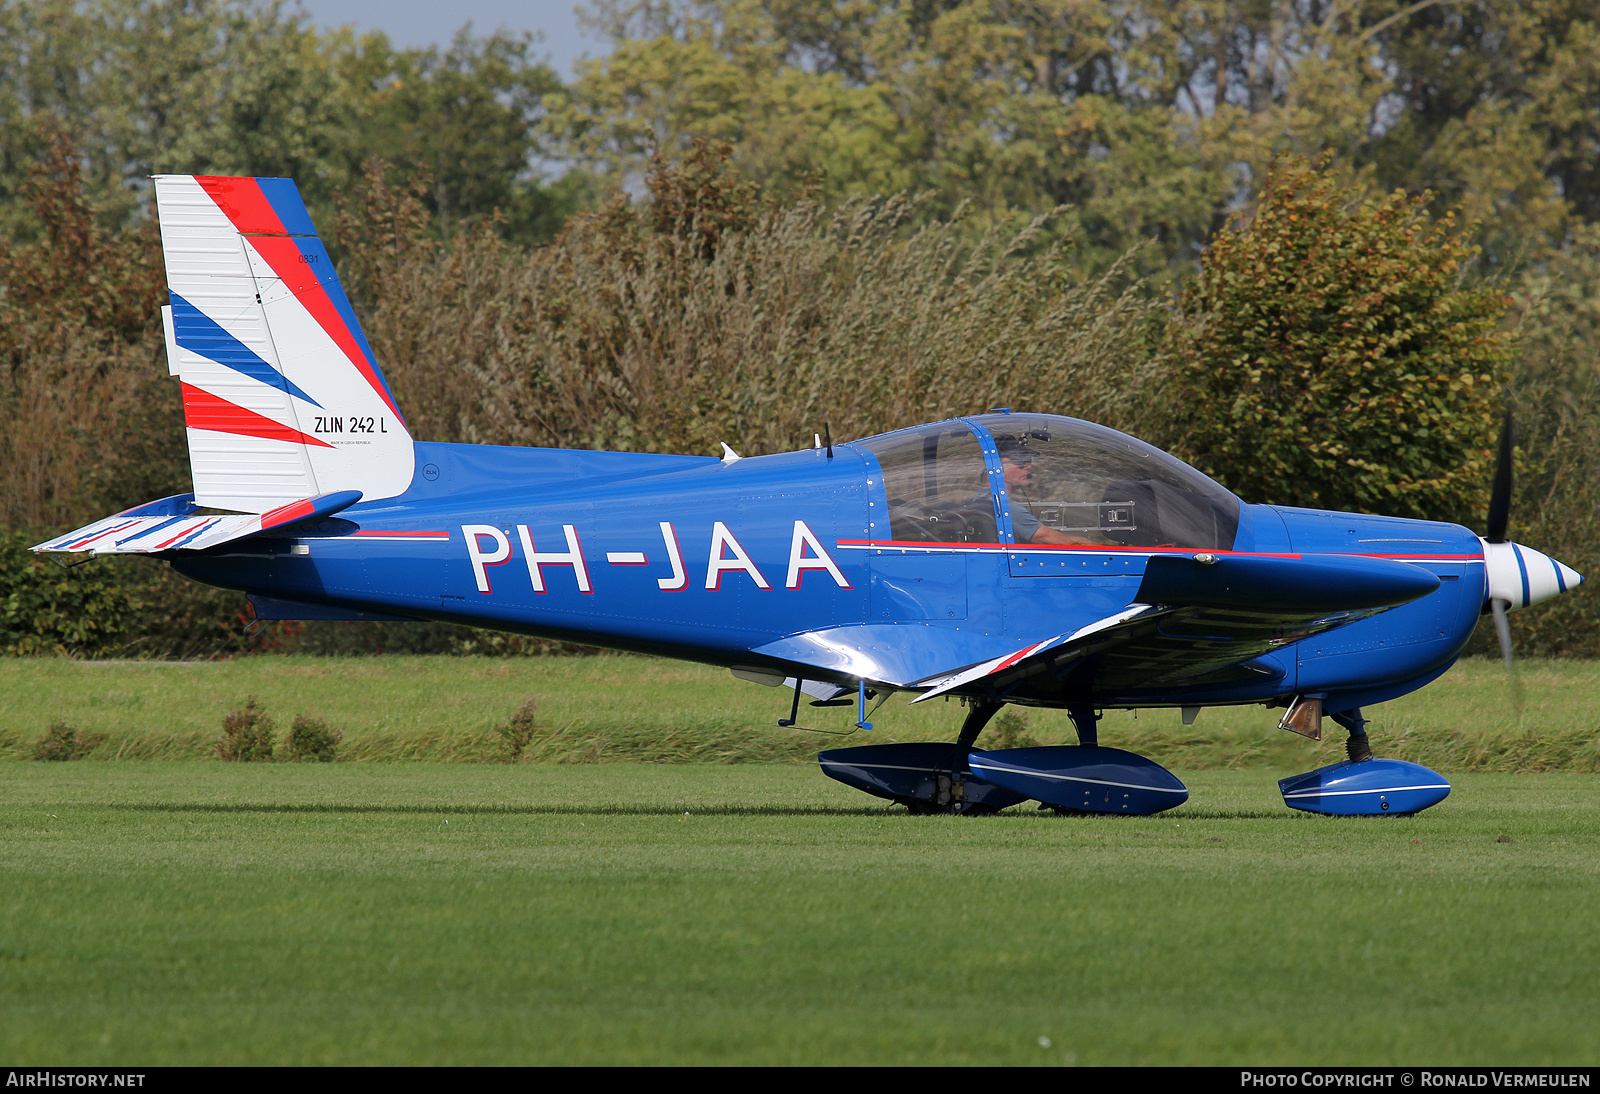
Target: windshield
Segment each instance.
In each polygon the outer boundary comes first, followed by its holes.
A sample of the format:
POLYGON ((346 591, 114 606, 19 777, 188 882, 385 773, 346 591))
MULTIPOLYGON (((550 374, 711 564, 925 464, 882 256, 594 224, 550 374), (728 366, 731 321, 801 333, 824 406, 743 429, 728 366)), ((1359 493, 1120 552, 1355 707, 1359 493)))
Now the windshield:
MULTIPOLYGON (((875 455, 881 468, 893 540, 911 542, 995 542, 997 538, 995 513, 982 450, 974 430, 960 422, 946 422, 883 434, 855 442, 875 455)), ((873 538, 883 538, 881 527, 873 538)))
POLYGON ((974 417, 993 435, 1006 480, 1013 529, 1017 542, 1063 542, 1095 545, 1230 549, 1236 537, 1240 501, 1214 481, 1173 457, 1126 434, 1080 420, 1051 415, 995 413, 974 417), (1053 529, 1059 536, 1041 534, 1040 529, 1053 529))

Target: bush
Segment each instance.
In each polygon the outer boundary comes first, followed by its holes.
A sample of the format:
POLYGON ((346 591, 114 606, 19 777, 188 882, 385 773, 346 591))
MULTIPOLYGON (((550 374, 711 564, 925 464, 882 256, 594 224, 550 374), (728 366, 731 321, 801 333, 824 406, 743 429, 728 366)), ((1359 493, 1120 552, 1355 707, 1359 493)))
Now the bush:
POLYGON ((1028 732, 1028 724, 1025 717, 1013 710, 1007 709, 998 714, 990 725, 989 730, 992 735, 990 747, 997 749, 1032 747, 1039 745, 1038 739, 1028 732))
POLYGON ((10 656, 49 654, 92 657, 117 650, 135 627, 135 616, 144 607, 122 570, 97 563, 64 568, 27 550, 34 540, 25 533, 0 532, 0 653, 10 656))
POLYGON ((1274 165, 1250 222, 1219 232, 1204 257, 1201 274, 1183 291, 1181 316, 1168 327, 1167 348, 1175 364, 1171 397, 1180 454, 1250 500, 1458 521, 1479 517, 1487 500, 1497 408, 1511 357, 1510 339, 1497 329, 1508 299, 1501 291, 1466 286, 1463 271, 1475 254, 1449 215, 1431 221, 1424 208, 1430 195, 1359 201, 1355 188, 1341 186, 1326 167, 1288 158, 1274 165))
POLYGON ((343 730, 329 727, 325 721, 302 714, 294 718, 288 738, 286 750, 291 761, 331 762, 335 759, 338 746, 343 737, 343 730))
MULTIPOLYGON (((391 187, 376 165, 345 214, 324 224, 342 252, 339 270, 415 435, 431 440, 714 453, 725 439, 747 455, 806 446, 828 420, 836 440, 1003 404, 1078 414, 1136 430, 1163 312, 1124 271, 1082 281, 1049 223, 980 215, 914 229, 922 206, 905 196, 829 210, 802 198, 782 205, 736 174, 724 149, 701 146, 678 165, 659 161, 650 176, 651 200, 575 220, 555 244, 530 250, 507 245, 489 225, 459 228, 442 243, 418 194, 391 187)), ((190 658, 258 652, 359 653, 394 651, 513 655, 586 652, 567 644, 436 624, 290 622, 249 635, 242 594, 192 584, 151 560, 110 560, 64 574, 27 555, 26 545, 130 505, 187 488, 180 386, 167 375, 157 305, 166 297, 155 233, 148 224, 113 237, 100 233, 63 145, 33 189, 48 243, 0 250, 0 480, 0 527, 22 529, 0 559, 0 649, 13 654, 190 658)))
POLYGON ((509 763, 518 763, 531 740, 536 729, 537 699, 530 697, 523 702, 509 721, 496 727, 496 731, 505 739, 509 763))
POLYGON ((44 735, 39 738, 35 745, 33 759, 43 761, 68 761, 84 759, 105 738, 104 734, 86 735, 79 732, 65 721, 57 720, 50 725, 44 735))
POLYGON ((243 709, 233 711, 225 716, 222 733, 216 745, 216 755, 220 760, 240 762, 269 761, 273 759, 273 722, 270 716, 259 708, 256 699, 252 695, 243 709))
MULTIPOLYGON (((1600 226, 1576 226, 1563 250, 1526 270, 1514 295, 1520 359, 1511 385, 1518 459, 1509 533, 1512 539, 1552 555, 1590 578, 1582 587, 1530 610, 1510 613, 1513 638, 1518 655, 1600 656, 1600 604, 1594 579, 1600 574, 1600 226)), ((1492 627, 1483 627, 1473 651, 1492 655, 1499 651, 1492 627)))
POLYGON ((1079 279, 1051 218, 969 217, 917 226, 920 201, 902 196, 827 209, 804 199, 780 206, 759 196, 717 161, 724 150, 699 148, 679 167, 658 161, 648 180, 652 200, 575 218, 553 244, 525 252, 508 246, 489 228, 432 243, 420 204, 369 175, 365 213, 348 217, 340 241, 352 250, 347 277, 375 351, 418 436, 464 442, 715 454, 720 439, 749 455, 808 447, 826 419, 839 440, 1003 405, 1064 412, 1134 428, 1165 309, 1142 292, 1125 263, 1101 278, 1079 279))
POLYGON ((180 491, 186 479, 180 389, 164 369, 159 306, 168 299, 157 231, 150 222, 118 231, 104 230, 86 193, 79 154, 59 125, 45 121, 41 130, 45 152, 30 168, 22 192, 39 236, 22 246, 0 238, 0 490, 0 525, 15 528, 70 527, 132 504, 180 491))

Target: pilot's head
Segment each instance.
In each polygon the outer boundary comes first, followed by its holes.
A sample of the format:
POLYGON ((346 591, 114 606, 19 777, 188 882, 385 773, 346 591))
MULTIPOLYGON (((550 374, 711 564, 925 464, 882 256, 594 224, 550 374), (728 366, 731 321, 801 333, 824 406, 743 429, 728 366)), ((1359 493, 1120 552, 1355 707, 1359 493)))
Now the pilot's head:
POLYGON ((1027 485, 1031 478, 1033 463, 1036 453, 1020 439, 1008 436, 996 437, 996 449, 1000 456, 1006 485, 1010 487, 1027 485))

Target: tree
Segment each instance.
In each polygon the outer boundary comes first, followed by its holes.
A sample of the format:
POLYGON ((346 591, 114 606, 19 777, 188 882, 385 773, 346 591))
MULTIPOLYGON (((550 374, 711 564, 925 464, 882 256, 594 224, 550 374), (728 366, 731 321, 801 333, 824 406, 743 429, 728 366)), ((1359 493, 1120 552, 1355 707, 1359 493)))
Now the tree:
POLYGON ((798 177, 821 174, 827 197, 932 190, 926 214, 945 216, 965 200, 994 213, 1074 206, 1080 260, 1101 268, 1138 242, 1158 240, 1145 254, 1174 278, 1191 273, 1196 254, 1240 198, 1254 193, 1275 154, 1315 155, 1330 149, 1375 195, 1395 187, 1436 192, 1434 210, 1459 206, 1480 228, 1487 259, 1502 265, 1561 243, 1570 210, 1594 220, 1600 205, 1595 149, 1600 111, 1600 36, 1592 0, 1529 0, 1515 5, 1426 0, 1104 0, 590 0, 593 22, 616 46, 548 100, 546 123, 572 157, 612 179, 642 177, 653 146, 678 154, 696 137, 733 143, 740 166, 780 193, 798 177))
POLYGON ((1180 453, 1251 500, 1462 521, 1477 518, 1487 489, 1496 410, 1511 358, 1510 338, 1498 329, 1507 301, 1502 291, 1468 284, 1465 268, 1476 253, 1449 213, 1435 220, 1426 211, 1428 195, 1361 201, 1355 188, 1338 182, 1326 163, 1284 159, 1274 164, 1252 217, 1236 219, 1213 240, 1166 336, 1174 371, 1173 411, 1180 453))
POLYGON ((557 225, 549 222, 560 197, 535 179, 531 159, 542 151, 536 126, 543 96, 560 87, 553 70, 530 56, 531 39, 500 34, 473 40, 463 27, 448 49, 391 50, 384 35, 369 35, 361 40, 359 49, 347 49, 337 58, 340 71, 357 91, 359 125, 352 130, 344 164, 345 186, 354 184, 360 163, 373 154, 389 162, 400 180, 426 179, 425 199, 442 233, 451 234, 463 220, 500 211, 509 220, 513 234, 531 242, 557 225))
POLYGON ((0 233, 22 238, 40 234, 22 198, 30 165, 46 151, 40 121, 53 119, 77 145, 86 192, 101 221, 113 227, 143 219, 153 172, 294 177, 315 217, 330 211, 335 195, 351 187, 369 155, 383 156, 401 177, 428 179, 427 201, 442 233, 454 231, 463 220, 501 212, 501 231, 530 243, 553 236, 564 216, 586 198, 581 171, 561 186, 537 178, 543 96, 560 86, 553 71, 533 55, 531 38, 498 34, 476 39, 462 31, 448 49, 395 50, 381 33, 356 37, 347 27, 322 33, 277 0, 0 0, 0 233))
POLYGON ((182 419, 177 390, 165 374, 159 309, 168 297, 154 225, 105 229, 87 195, 78 154, 60 128, 46 123, 39 137, 45 153, 30 169, 23 190, 40 236, 35 243, 16 245, 0 237, 0 484, 0 526, 27 527, 117 510, 136 498, 177 492, 187 478, 182 445, 182 419))

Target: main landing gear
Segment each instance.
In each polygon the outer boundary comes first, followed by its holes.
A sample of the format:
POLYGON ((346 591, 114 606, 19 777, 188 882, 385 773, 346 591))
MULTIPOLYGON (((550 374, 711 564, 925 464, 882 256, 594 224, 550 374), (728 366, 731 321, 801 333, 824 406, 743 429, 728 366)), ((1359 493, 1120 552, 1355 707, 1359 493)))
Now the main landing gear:
MULTIPOLYGON (((1079 745, 987 750, 974 748, 977 738, 1004 704, 979 700, 971 702, 956 742, 887 744, 824 751, 817 757, 825 774, 857 789, 907 806, 914 813, 991 813, 1031 799, 1058 813, 1152 815, 1187 801, 1188 789, 1170 772, 1150 759, 1097 744, 1098 711, 1088 705, 1067 708, 1079 738, 1079 745)), ((1449 782, 1432 770, 1406 761, 1374 758, 1360 708, 1326 712, 1347 731, 1346 760, 1279 781, 1285 804, 1294 809, 1330 815, 1409 815, 1433 806, 1450 794, 1449 782)), ((1297 697, 1284 722, 1310 738, 1321 739, 1321 700, 1297 697)))
POLYGON ((1189 798, 1187 788, 1164 767, 1136 754, 1097 745, 1096 725, 1099 715, 1092 707, 1068 708, 1081 742, 1076 746, 1045 746, 987 751, 973 748, 976 738, 1004 704, 982 700, 972 701, 955 744, 909 742, 824 751, 818 758, 825 774, 865 792, 906 805, 913 813, 990 813, 1032 799, 1059 812, 1149 815, 1181 804, 1189 798))

